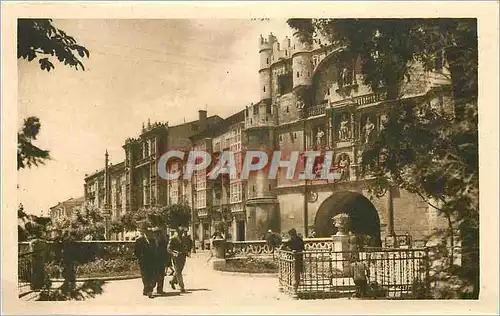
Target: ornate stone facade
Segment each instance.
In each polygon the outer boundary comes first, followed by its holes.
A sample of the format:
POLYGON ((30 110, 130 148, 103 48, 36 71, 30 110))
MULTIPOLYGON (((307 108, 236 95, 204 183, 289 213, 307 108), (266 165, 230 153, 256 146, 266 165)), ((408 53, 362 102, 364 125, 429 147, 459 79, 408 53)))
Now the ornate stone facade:
MULTIPOLYGON (((367 86, 363 85, 359 60, 341 64, 337 63, 335 57, 340 51, 340 47, 310 45, 301 43, 296 33, 292 39, 285 38, 280 45, 272 33, 267 38, 259 37, 260 68, 258 72, 260 81, 260 100, 225 120, 217 116, 207 117, 205 111, 200 111, 199 120, 175 126, 159 123, 145 125, 137 139, 128 139, 124 145, 126 160, 108 168, 107 172, 100 171, 86 177, 85 198, 100 207, 106 194, 104 182, 109 181, 112 194, 109 200, 114 218, 127 211, 143 207, 185 202, 196 209, 196 240, 207 240, 214 230, 210 216, 212 209, 230 207, 232 216, 227 232, 233 240, 260 240, 267 230, 282 232, 293 227, 306 234, 310 228, 316 231, 325 225, 333 226, 328 217, 342 211, 348 211, 353 220, 368 225, 367 217, 374 223, 367 231, 378 231, 377 236, 383 238, 386 233, 404 234, 408 232, 420 239, 437 224, 435 217, 430 218, 427 206, 417 197, 407 192, 399 191, 377 197, 367 194, 369 178, 362 177, 359 167, 360 155, 364 147, 381 130, 387 107, 391 102, 384 89, 373 91, 367 86), (161 181, 155 172, 157 159, 167 150, 195 148, 216 154, 224 150, 231 150, 239 154, 240 163, 247 149, 269 151, 280 149, 283 160, 290 151, 334 150, 333 160, 341 175, 340 181, 286 179, 286 168, 279 169, 277 179, 268 179, 266 171, 252 173, 247 181, 221 178, 215 181, 208 181, 205 174, 196 174, 192 180, 161 181), (362 205, 377 211, 365 216, 362 205), (341 193, 351 192, 342 201, 337 196, 341 193)), ((436 81, 440 74, 424 72, 415 66, 423 74, 403 87, 402 94, 416 99, 440 94, 442 98, 446 81, 436 81)), ((182 168, 182 162, 173 162, 169 168, 182 168)), ((323 232, 321 237, 334 232, 323 232)), ((302 166, 296 172, 304 172, 302 166)))

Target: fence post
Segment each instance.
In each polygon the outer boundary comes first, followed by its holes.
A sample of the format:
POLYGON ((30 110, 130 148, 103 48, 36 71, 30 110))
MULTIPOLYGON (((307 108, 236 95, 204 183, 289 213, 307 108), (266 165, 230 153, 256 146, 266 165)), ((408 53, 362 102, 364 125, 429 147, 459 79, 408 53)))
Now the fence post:
POLYGON ((292 266, 292 268, 290 272, 292 276, 291 281, 293 290, 292 295, 293 298, 297 299, 298 297, 298 288, 300 280, 300 273, 298 277, 296 276, 297 272, 296 265, 297 265, 295 252, 293 252, 291 256, 292 262, 291 268, 292 266))
POLYGON ((430 270, 431 264, 429 256, 429 248, 427 247, 425 247, 425 253, 424 257, 425 263, 425 287, 426 291, 425 295, 427 299, 431 298, 430 279, 430 270))
POLYGON ((33 252, 32 256, 31 267, 31 290, 41 290, 45 282, 45 262, 46 242, 42 240, 38 239, 33 239, 35 240, 30 241, 29 246, 30 252, 33 252))

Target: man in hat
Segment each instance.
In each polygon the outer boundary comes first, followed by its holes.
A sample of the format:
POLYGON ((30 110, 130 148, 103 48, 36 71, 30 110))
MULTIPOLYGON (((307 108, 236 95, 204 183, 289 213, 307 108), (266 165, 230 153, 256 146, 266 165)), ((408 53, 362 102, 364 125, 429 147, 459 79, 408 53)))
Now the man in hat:
POLYGON ((169 253, 171 254, 175 272, 174 276, 170 282, 172 289, 175 289, 175 285, 179 284, 181 293, 186 293, 185 289, 182 273, 186 260, 188 253, 188 246, 185 241, 184 235, 185 233, 181 226, 174 234, 169 243, 168 248, 169 253))
POLYGON ((140 267, 143 284, 143 295, 153 298, 153 289, 155 285, 156 281, 155 276, 155 268, 156 247, 156 243, 154 239, 152 229, 145 223, 141 223, 140 230, 142 234, 139 238, 136 239, 134 253, 137 258, 140 267))

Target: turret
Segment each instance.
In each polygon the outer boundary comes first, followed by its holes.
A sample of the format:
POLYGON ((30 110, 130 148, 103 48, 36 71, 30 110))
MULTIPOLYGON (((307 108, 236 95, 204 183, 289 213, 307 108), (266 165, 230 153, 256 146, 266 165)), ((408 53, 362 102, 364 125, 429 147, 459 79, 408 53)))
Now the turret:
POLYGON ((263 100, 271 98, 271 73, 270 69, 274 43, 277 43, 275 35, 269 34, 268 39, 264 39, 261 34, 259 41, 260 66, 259 73, 259 79, 261 95, 261 100, 263 100))
POLYGON ((311 55, 310 45, 301 41, 300 37, 298 32, 293 34, 294 48, 292 58, 293 80, 293 87, 296 88, 300 86, 310 86, 312 82, 312 75, 313 67, 311 55))

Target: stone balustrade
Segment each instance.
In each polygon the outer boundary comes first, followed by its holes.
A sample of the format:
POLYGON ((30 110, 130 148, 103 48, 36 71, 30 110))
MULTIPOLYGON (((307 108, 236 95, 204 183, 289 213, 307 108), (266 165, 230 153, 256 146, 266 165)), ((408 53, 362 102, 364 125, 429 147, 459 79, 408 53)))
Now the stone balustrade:
MULTIPOLYGON (((269 257, 273 256, 273 249, 269 246, 265 240, 256 240, 254 241, 230 241, 226 243, 225 256, 227 258, 237 258, 257 256, 264 257, 269 257)), ((332 249, 333 245, 332 238, 305 238, 304 241, 306 250, 327 250, 332 249)), ((286 243, 286 240, 281 241, 286 243)))
POLYGON ((327 104, 325 103, 326 104, 321 104, 307 109, 307 117, 311 117, 325 114, 327 104))

